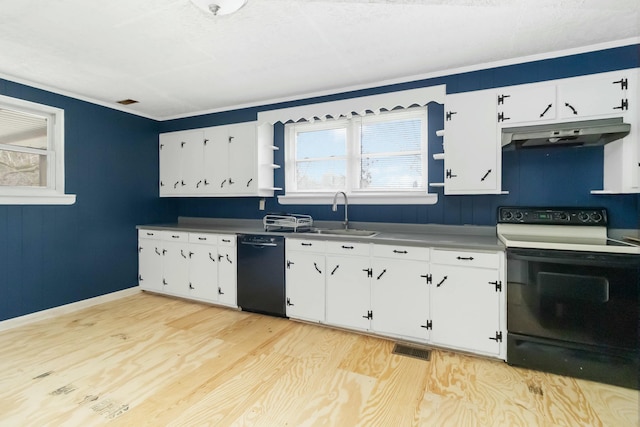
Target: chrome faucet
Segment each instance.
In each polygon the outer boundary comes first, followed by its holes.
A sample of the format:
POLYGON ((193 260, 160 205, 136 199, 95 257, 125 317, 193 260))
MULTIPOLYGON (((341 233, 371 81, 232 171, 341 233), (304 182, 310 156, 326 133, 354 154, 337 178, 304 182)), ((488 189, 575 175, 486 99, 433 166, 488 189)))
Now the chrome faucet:
POLYGON ((344 229, 347 230, 348 228, 348 199, 346 193, 342 191, 338 191, 334 196, 333 201, 332 211, 336 212, 337 210, 337 198, 340 193, 344 196, 344 207, 345 215, 343 225, 344 223, 344 229))

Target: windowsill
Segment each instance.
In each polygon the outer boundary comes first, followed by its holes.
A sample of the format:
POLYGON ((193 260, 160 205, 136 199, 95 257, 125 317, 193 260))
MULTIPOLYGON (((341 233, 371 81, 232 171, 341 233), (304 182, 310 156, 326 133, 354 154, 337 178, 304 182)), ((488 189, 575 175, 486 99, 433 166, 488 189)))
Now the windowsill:
MULTIPOLYGON (((438 195, 430 193, 421 193, 398 194, 372 193, 368 194, 356 193, 348 194, 348 203, 351 205, 414 205, 418 204, 425 205, 429 205, 436 204, 438 200, 438 195)), ((278 203, 285 205, 328 205, 333 203, 335 193, 299 193, 297 194, 290 194, 282 196, 278 196, 278 203)), ((344 197, 338 196, 338 204, 344 203, 344 197)))
POLYGON ((0 194, 0 205, 73 205, 76 201, 76 194, 56 194, 24 195, 4 195, 0 194))

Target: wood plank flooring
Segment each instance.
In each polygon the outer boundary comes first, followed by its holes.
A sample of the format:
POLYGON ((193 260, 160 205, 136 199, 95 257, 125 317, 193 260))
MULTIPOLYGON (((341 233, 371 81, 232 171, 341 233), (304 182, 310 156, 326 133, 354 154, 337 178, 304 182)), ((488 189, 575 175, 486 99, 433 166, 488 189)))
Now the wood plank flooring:
POLYGON ((266 316, 237 311, 144 293, 139 294, 0 333, 0 426, 308 426, 370 427, 425 426, 639 426, 639 393, 632 390, 511 367, 503 362, 434 350, 429 361, 392 354, 392 341, 266 316))

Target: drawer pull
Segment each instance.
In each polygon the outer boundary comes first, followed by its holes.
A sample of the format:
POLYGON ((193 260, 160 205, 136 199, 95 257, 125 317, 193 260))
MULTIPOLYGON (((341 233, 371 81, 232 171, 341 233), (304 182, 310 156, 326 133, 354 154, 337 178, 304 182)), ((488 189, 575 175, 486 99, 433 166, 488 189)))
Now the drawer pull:
POLYGON ((341 247, 344 249, 354 249, 354 247, 352 246, 348 246, 342 245, 341 247))
POLYGON ((149 236, 153 236, 154 234, 155 233, 146 232, 146 235, 149 236))
POLYGON ((222 239, 222 241, 226 243, 230 243, 232 241, 229 239, 222 239))
POLYGON ((400 254, 406 254, 409 253, 405 250, 401 251, 395 250, 393 250, 393 253, 400 254))
POLYGON ((458 256, 457 259, 460 260, 470 260, 468 261, 475 259, 472 257, 462 257, 458 256))
POLYGON ((207 238, 205 237, 199 237, 198 240, 203 241, 207 240, 207 238))
POLYGON ((171 237, 175 239, 178 238, 180 238, 180 236, 178 235, 172 235, 171 237))
POLYGON ((308 247, 312 246, 312 243, 301 243, 301 246, 310 246, 308 247))

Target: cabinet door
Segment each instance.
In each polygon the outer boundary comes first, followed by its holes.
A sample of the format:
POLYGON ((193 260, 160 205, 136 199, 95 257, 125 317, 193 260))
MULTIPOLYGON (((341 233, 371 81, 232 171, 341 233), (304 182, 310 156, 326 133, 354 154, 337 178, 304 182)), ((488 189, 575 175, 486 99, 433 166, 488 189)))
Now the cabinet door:
POLYGON ((139 273, 138 277, 139 285, 142 289, 154 291, 163 291, 162 276, 162 241, 154 239, 139 239, 138 251, 139 255, 139 273))
POLYGON ((217 126, 206 130, 204 137, 204 179, 202 192, 215 195, 225 193, 228 189, 229 170, 228 157, 229 147, 228 134, 228 130, 226 126, 217 126))
POLYGON ((229 192, 234 193, 255 193, 257 188, 257 178, 256 174, 257 168, 256 152, 257 148, 256 139, 256 127, 254 123, 231 126, 229 130, 229 192))
POLYGON ((425 341, 428 337, 427 322, 429 315, 428 294, 429 290, 427 282, 428 263, 422 261, 404 260, 384 258, 373 258, 372 264, 373 270, 373 276, 371 280, 371 304, 373 317, 371 323, 373 331, 380 333, 398 335, 425 341))
POLYGON ((326 315, 327 323, 362 330, 370 329, 370 320, 368 315, 371 310, 370 305, 370 262, 368 257, 350 256, 327 256, 326 260, 327 276, 326 315))
POLYGON ((498 270, 463 267, 459 267, 447 265, 431 264, 432 283, 430 287, 430 312, 432 321, 431 340, 434 344, 470 351, 496 355, 500 353, 500 344, 497 339, 496 335, 500 330, 500 298, 501 292, 497 291, 494 283, 498 280, 498 270))
POLYGON ((183 133, 180 143, 182 152, 182 180, 181 185, 182 189, 181 194, 193 194, 198 193, 203 186, 204 176, 204 162, 203 158, 204 152, 203 144, 204 136, 204 132, 200 131, 189 132, 183 133))
POLYGON ((189 288, 191 297, 211 301, 218 301, 218 287, 217 246, 213 245, 195 244, 190 244, 189 249, 189 288))
POLYGON ((235 246, 218 246, 218 302, 225 305, 236 307, 237 305, 237 254, 235 246))
POLYGON ((185 296, 189 295, 188 276, 188 253, 189 251, 188 244, 180 242, 165 241, 163 244, 163 292, 185 296))
POLYGON ((446 95, 445 120, 444 156, 445 168, 445 194, 484 194, 500 192, 500 168, 501 148, 497 135, 497 130, 495 102, 495 90, 446 95))
POLYGON ((182 159, 181 142, 179 136, 175 134, 160 134, 159 150, 160 196, 171 195, 176 195, 180 193, 182 187, 181 166, 182 159))
POLYGON ((517 123, 555 119, 556 115, 556 85, 524 85, 503 88, 499 89, 496 95, 497 103, 497 122, 503 126, 507 127, 517 123))
POLYGON ((288 317, 297 318, 311 321, 324 322, 325 318, 325 256, 321 254, 308 253, 296 251, 287 251, 286 262, 286 313, 288 317))
POLYGON ((568 119, 594 116, 622 114, 629 109, 629 101, 626 94, 629 76, 624 73, 608 73, 602 76, 576 78, 561 82, 558 89, 559 99, 560 117, 568 119))

